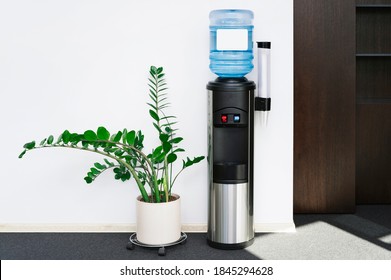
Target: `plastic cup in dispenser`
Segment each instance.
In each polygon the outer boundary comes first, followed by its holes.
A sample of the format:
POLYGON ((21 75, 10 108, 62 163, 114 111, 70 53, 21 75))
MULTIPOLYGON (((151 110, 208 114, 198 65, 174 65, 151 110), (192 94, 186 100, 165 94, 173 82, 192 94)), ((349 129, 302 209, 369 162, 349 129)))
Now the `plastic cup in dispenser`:
POLYGON ((210 20, 210 67, 211 71, 221 77, 242 77, 249 73, 253 68, 253 50, 252 33, 253 27, 252 23, 253 17, 253 12, 249 10, 215 10, 210 12, 209 18, 210 20))

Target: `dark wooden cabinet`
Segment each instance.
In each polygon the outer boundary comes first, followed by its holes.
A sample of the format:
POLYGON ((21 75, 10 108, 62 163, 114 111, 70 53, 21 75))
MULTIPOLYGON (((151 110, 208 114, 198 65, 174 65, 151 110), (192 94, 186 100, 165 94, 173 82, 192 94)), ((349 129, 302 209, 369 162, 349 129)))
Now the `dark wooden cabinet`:
POLYGON ((355 71, 356 63, 355 50, 355 0, 329 0, 325 1, 303 0, 294 0, 294 7, 294 212, 301 213, 354 212, 355 206, 355 71))
POLYGON ((356 101, 356 204, 391 203, 391 1, 379 1, 357 0, 356 18, 356 101))
POLYGON ((367 103, 357 104, 357 158, 356 181, 356 204, 391 203, 391 103, 367 103))
POLYGON ((299 213, 354 213, 356 203, 391 203, 391 0, 294 0, 294 212, 299 213))

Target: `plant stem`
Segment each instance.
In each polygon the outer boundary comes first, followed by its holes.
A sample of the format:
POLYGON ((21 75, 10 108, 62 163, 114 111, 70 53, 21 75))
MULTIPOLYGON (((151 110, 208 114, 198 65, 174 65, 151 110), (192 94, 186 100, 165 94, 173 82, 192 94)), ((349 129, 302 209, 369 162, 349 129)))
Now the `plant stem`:
MULTIPOLYGON (((155 82, 156 102, 155 104, 156 108, 155 112, 157 116, 159 116, 159 110, 158 111, 159 105, 159 88, 158 75, 154 75, 153 77, 155 82)), ((160 139, 160 134, 162 130, 161 126, 160 125, 160 117, 158 117, 157 123, 157 125, 159 128, 160 129, 159 133, 159 137, 160 139)), ((165 187, 165 183, 164 174, 162 175, 163 179, 163 188, 165 187)), ((159 199, 160 197, 160 191, 158 185, 157 187, 157 191, 159 194, 159 199)), ((168 202, 167 197, 166 198, 166 202, 168 202)), ((161 141, 161 145, 163 144, 161 141)))
POLYGON ((164 160, 164 174, 165 172, 164 176, 163 185, 165 194, 166 202, 168 202, 169 196, 168 184, 169 184, 168 172, 168 168, 167 155, 164 160))
POLYGON ((176 175, 170 187, 170 191, 171 193, 171 188, 172 188, 176 180, 179 175, 180 174, 181 174, 184 169, 185 171, 186 166, 185 168, 182 168, 176 175))
MULTIPOLYGON (((171 162, 169 169, 170 169, 169 181, 168 184, 169 184, 168 189, 170 191, 168 191, 171 195, 172 184, 173 186, 172 173, 173 171, 172 164, 171 162)), ((161 114, 162 112, 163 117, 165 117, 166 123, 168 126, 170 130, 170 136, 172 140, 173 135, 173 131, 170 123, 165 114, 163 110, 160 109, 161 114)), ((175 148, 175 147, 173 144, 171 150, 174 150, 175 148)), ((166 164, 165 167, 166 168, 167 168, 166 164)), ((167 172, 167 176, 168 178, 168 174, 167 172)))
MULTIPOLYGON (((121 148, 116 145, 118 145, 124 147, 122 148, 127 148, 133 150, 136 154, 136 156, 140 155, 148 164, 150 167, 152 174, 150 173, 148 169, 143 167, 143 168, 153 179, 153 181, 148 181, 150 182, 149 184, 151 188, 151 192, 153 192, 155 196, 156 202, 161 202, 159 192, 157 181, 157 173, 155 168, 152 163, 149 159, 142 151, 138 149, 133 146, 128 145, 118 142, 114 142, 107 140, 97 140, 94 142, 108 143, 116 146, 121 149, 121 148)), ((138 161, 142 164, 140 160, 138 161)))
MULTIPOLYGON (((105 171, 109 170, 109 169, 118 167, 121 165, 113 165, 115 166, 111 166, 106 168, 102 170, 102 172, 101 172, 95 176, 96 177, 92 180, 95 180, 97 178, 105 171)), ((49 147, 48 145, 47 147, 49 147)))
POLYGON ((151 168, 152 170, 153 168, 152 162, 149 159, 142 151, 138 149, 133 146, 128 145, 118 142, 114 142, 107 140, 96 140, 93 142, 107 143, 115 145, 119 145, 126 148, 130 149, 136 152, 136 154, 138 154, 142 156, 146 161, 151 168))

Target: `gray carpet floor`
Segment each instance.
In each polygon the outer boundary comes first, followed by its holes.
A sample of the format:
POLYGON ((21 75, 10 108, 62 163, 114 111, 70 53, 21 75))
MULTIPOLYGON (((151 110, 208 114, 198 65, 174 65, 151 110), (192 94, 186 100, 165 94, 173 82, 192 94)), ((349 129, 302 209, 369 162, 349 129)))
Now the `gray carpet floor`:
POLYGON ((187 260, 194 259, 200 260, 207 259, 238 259, 242 260, 259 259, 271 259, 275 260, 286 259, 301 259, 305 260, 314 259, 382 259, 391 260, 391 205, 359 205, 355 214, 294 215, 297 233, 278 233, 256 234, 254 244, 245 249, 225 251, 211 248, 206 243, 206 234, 200 233, 190 233, 185 244, 167 248, 167 253, 165 257, 157 256, 157 249, 149 249, 137 247, 133 250, 127 250, 126 245, 129 237, 128 233, 0 233, 0 259, 33 259, 42 260, 57 259, 61 260, 70 259, 75 259, 79 260, 88 259, 96 260, 101 259, 107 260, 112 259, 179 259, 187 260))

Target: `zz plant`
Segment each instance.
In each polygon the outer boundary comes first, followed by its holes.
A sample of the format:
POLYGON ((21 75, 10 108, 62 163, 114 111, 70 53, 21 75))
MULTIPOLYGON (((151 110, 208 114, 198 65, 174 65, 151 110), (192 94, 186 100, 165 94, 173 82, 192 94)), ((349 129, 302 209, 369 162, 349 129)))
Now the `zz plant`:
POLYGON ((144 136, 141 131, 129 130, 125 129, 112 134, 103 126, 99 127, 96 131, 88 130, 81 134, 66 130, 56 139, 51 135, 39 142, 33 141, 26 143, 23 152, 19 155, 20 159, 29 151, 44 148, 65 148, 74 149, 96 153, 105 157, 102 162, 95 162, 84 179, 88 184, 92 183, 100 174, 107 170, 113 170, 115 179, 125 181, 129 180, 133 177, 140 191, 143 201, 154 203, 166 202, 170 200, 172 188, 178 177, 185 169, 203 160, 205 156, 199 156, 192 159, 188 157, 182 161, 182 167, 175 174, 173 165, 177 160, 178 154, 186 151, 178 145, 184 140, 177 135, 177 131, 174 127, 176 120, 175 116, 165 114, 165 109, 169 106, 164 72, 162 67, 150 66, 149 95, 151 102, 147 103, 149 107, 149 114, 153 120, 153 125, 157 132, 159 143, 149 154, 145 154, 143 144, 144 136))

